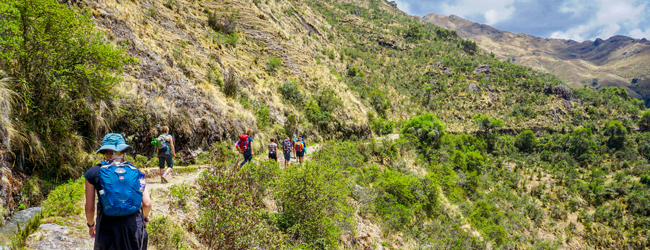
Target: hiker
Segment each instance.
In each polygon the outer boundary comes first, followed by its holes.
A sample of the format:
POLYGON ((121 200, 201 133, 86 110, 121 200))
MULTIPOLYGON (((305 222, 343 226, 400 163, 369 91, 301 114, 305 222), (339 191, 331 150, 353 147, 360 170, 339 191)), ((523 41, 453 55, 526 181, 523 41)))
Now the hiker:
POLYGON ((269 158, 270 160, 274 160, 277 164, 278 161, 277 156, 277 149, 278 145, 275 142, 275 138, 270 138, 270 142, 268 145, 269 154, 269 158))
POLYGON ((304 151, 303 149, 304 154, 307 154, 307 146, 303 138, 305 137, 301 134, 301 136, 300 134, 298 140, 302 142, 304 147, 304 151))
POLYGON ((157 154, 159 161, 159 172, 161 179, 161 183, 169 183, 166 177, 173 168, 173 158, 176 157, 174 144, 173 137, 169 132, 170 128, 164 125, 161 129, 163 133, 157 138, 155 138, 153 144, 155 143, 157 154), (165 163, 167 163, 167 168, 165 171, 165 163))
POLYGON ((86 199, 85 210, 89 235, 95 239, 93 250, 124 249, 130 249, 147 250, 148 234, 145 227, 149 222, 149 215, 152 206, 149 191, 146 187, 145 177, 143 173, 130 163, 126 162, 123 158, 125 151, 131 148, 120 134, 106 134, 103 140, 102 147, 96 152, 104 155, 105 161, 92 167, 84 174, 85 180, 85 195, 86 199), (100 198, 95 206, 95 194, 100 198))
POLYGON ((287 167, 289 166, 291 158, 291 154, 293 146, 292 145, 291 140, 290 138, 286 138, 282 144, 284 157, 285 161, 284 160, 285 164, 284 166, 287 167))
POLYGON ((302 140, 297 139, 294 144, 293 146, 294 152, 299 163, 302 164, 304 155, 304 144, 302 141, 302 140))
POLYGON ((236 144, 236 148, 240 151, 239 152, 243 154, 244 160, 240 165, 241 166, 242 166, 251 161, 254 154, 252 149, 253 137, 252 138, 253 130, 249 128, 246 132, 246 134, 240 135, 240 141, 236 144))

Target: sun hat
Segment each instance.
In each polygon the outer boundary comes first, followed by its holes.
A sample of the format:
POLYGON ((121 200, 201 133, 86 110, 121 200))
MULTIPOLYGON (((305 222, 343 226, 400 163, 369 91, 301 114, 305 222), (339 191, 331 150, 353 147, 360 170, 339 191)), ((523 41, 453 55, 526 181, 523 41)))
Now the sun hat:
POLYGON ((127 145, 125 141, 125 140, 121 134, 113 133, 109 133, 104 136, 102 143, 102 147, 95 152, 99 153, 104 150, 110 150, 116 152, 121 152, 127 149, 131 149, 131 146, 127 145))

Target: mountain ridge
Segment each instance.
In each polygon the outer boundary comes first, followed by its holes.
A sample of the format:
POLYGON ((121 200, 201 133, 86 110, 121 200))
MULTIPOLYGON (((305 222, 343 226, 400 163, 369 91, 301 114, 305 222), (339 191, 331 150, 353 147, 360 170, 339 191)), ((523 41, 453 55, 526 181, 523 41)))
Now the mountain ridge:
POLYGON ((571 40, 539 37, 522 33, 517 34, 499 30, 488 25, 470 21, 454 15, 447 16, 432 13, 420 18, 426 22, 432 23, 443 28, 454 30, 463 38, 475 40, 481 48, 494 54, 501 59, 509 59, 516 64, 531 67, 542 72, 553 73, 573 87, 587 87, 598 89, 605 87, 616 86, 626 88, 631 96, 640 99, 649 100, 646 87, 650 64, 646 63, 650 57, 650 41, 645 38, 638 39, 617 35, 604 40, 599 38, 594 41, 589 40, 582 42, 571 40))

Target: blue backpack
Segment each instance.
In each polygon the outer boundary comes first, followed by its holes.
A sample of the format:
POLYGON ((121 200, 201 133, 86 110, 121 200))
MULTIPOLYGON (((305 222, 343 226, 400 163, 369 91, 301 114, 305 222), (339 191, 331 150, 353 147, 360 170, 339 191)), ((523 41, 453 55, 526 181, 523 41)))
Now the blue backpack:
POLYGON ((99 199, 103 208, 103 214, 110 216, 122 216, 134 214, 141 208, 143 195, 140 189, 140 171, 130 163, 126 162, 121 162, 117 163, 109 161, 100 163, 102 165, 100 169, 99 177, 101 189, 99 192, 99 199))

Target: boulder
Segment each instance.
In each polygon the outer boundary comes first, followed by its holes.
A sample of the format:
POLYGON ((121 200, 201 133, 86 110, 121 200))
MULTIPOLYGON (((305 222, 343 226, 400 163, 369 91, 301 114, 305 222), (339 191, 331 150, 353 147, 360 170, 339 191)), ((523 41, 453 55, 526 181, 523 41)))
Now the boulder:
POLYGON ((438 67, 442 65, 442 63, 438 61, 439 62, 437 62, 433 65, 431 66, 434 67, 438 67))
POLYGON ((475 69, 474 72, 475 73, 477 74, 484 73, 489 76, 491 72, 490 70, 490 66, 488 65, 481 65, 475 69))
POLYGON ((476 93, 480 92, 479 91, 479 89, 477 85, 473 83, 471 85, 470 83, 468 90, 469 88, 469 91, 476 93))
POLYGON ((538 131, 534 134, 538 137, 542 135, 542 131, 538 131))
POLYGON ((439 73, 432 71, 428 71, 430 72, 425 73, 425 75, 434 76, 438 74, 439 73))
POLYGON ((488 86, 488 90, 491 92, 495 92, 495 88, 492 86, 488 86))
POLYGON ((448 77, 450 77, 452 75, 449 70, 450 69, 444 69, 443 73, 448 77))
POLYGON ((562 85, 558 85, 552 88, 552 93, 559 96, 564 99, 568 101, 573 101, 574 97, 573 93, 572 93, 571 89, 566 86, 562 85))
POLYGON ((355 9, 354 12, 355 15, 359 16, 360 15, 360 11, 357 9, 355 9))

